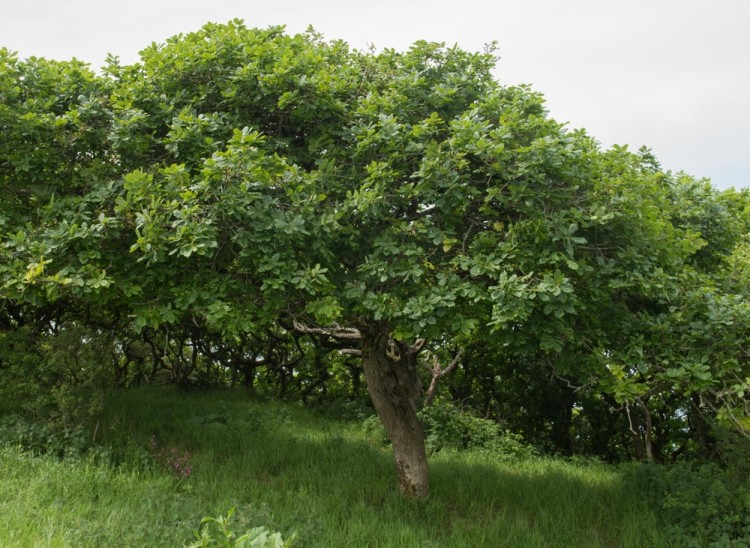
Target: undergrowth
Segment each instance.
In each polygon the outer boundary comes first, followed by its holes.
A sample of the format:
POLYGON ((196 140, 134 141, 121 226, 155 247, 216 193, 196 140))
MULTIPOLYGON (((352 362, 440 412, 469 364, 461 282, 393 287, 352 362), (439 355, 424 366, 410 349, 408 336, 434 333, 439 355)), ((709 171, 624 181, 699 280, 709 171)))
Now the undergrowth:
MULTIPOLYGON (((420 410, 418 414, 423 426, 427 455, 434 455, 443 450, 450 449, 471 449, 490 452, 495 460, 499 461, 525 459, 537 455, 537 451, 531 446, 525 443, 519 435, 503 429, 494 421, 469 414, 448 403, 440 402, 420 410)), ((361 422, 368 436, 375 441, 385 445, 389 443, 385 430, 377 415, 372 414, 361 422)))
MULTIPOLYGON (((226 547, 239 539, 294 539, 294 546, 441 546, 668 546, 655 514, 616 468, 600 464, 572 462, 532 456, 519 441, 470 418, 467 423, 451 409, 435 411, 449 416, 425 416, 425 425, 434 450, 430 458, 431 496, 424 502, 409 500, 399 494, 391 450, 367 433, 362 420, 342 422, 325 418, 299 406, 251 398, 242 392, 216 391, 186 393, 175 390, 154 388, 111 393, 98 420, 96 443, 73 458, 57 451, 27 451, 8 440, 0 451, 0 546, 183 546, 192 542, 226 547), (451 424, 443 433, 429 422, 451 424), (220 520, 225 518, 226 534, 220 530, 220 520)), ((84 438, 90 441, 95 425, 87 424, 84 438)))
POLYGON ((686 463, 678 463, 670 467, 642 464, 626 467, 628 481, 656 513, 663 526, 664 537, 674 545, 688 548, 750 546, 750 482, 745 478, 736 476, 732 470, 723 469, 714 464, 693 465, 686 463))

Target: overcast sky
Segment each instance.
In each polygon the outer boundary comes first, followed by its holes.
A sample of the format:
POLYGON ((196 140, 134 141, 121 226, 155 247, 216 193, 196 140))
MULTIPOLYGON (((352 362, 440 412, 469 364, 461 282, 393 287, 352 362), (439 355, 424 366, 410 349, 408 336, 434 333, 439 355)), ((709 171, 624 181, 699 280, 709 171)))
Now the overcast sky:
POLYGON ((407 49, 415 40, 424 39, 479 51, 488 42, 497 41, 501 58, 495 73, 504 84, 528 83, 545 95, 551 116, 573 128, 585 128, 604 145, 626 144, 635 150, 643 144, 653 149, 665 169, 683 170, 695 176, 710 178, 716 187, 750 187, 750 0, 349 0, 117 0, 0 0, 0 45, 18 52, 23 59, 32 55, 58 59, 78 58, 100 68, 107 53, 118 55, 124 63, 136 62, 139 51, 153 41, 161 42, 169 36, 198 29, 208 21, 223 22, 240 17, 250 26, 286 25, 289 32, 301 32, 310 24, 330 39, 343 39, 358 50, 367 47, 407 49))

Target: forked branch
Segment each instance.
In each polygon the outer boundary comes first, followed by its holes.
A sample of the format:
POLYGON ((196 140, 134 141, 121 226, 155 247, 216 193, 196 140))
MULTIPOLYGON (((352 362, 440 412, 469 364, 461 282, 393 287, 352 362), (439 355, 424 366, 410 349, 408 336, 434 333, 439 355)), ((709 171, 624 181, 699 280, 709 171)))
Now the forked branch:
POLYGON ((438 385, 440 380, 451 372, 456 367, 460 360, 463 350, 459 351, 449 364, 445 367, 443 367, 437 355, 432 352, 428 352, 424 363, 431 375, 431 381, 425 396, 424 404, 428 406, 431 404, 437 392, 438 385))

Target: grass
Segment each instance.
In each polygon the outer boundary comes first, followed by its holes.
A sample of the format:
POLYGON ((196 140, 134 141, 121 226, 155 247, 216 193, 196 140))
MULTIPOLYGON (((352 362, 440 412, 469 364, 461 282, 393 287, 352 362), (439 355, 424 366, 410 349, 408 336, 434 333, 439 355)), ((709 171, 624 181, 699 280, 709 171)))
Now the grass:
POLYGON ((368 437, 360 423, 329 420, 297 406, 256 400, 240 392, 183 393, 159 388, 112 393, 97 432, 98 450, 82 458, 61 460, 46 456, 34 456, 9 447, 0 450, 0 546, 182 546, 189 542, 202 517, 223 515, 236 505, 233 525, 238 534, 262 524, 288 537, 296 531, 296 546, 438 547, 451 546, 573 547, 666 546, 653 515, 626 485, 617 469, 596 463, 580 463, 541 458, 506 463, 483 451, 442 451, 430 459, 431 496, 425 503, 404 499, 398 492, 390 450, 368 437), (190 477, 183 477, 181 465, 167 463, 171 450, 190 465, 190 477))

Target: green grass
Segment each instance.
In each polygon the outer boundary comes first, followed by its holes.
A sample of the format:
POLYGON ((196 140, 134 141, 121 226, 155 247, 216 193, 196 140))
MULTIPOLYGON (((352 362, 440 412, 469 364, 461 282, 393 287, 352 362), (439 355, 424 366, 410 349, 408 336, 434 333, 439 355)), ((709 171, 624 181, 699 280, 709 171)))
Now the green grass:
POLYGON ((182 393, 177 391, 149 389, 113 393, 97 432, 99 449, 93 456, 64 460, 26 454, 12 448, 0 449, 0 546, 182 546, 189 542, 202 517, 224 515, 230 507, 238 507, 233 523, 238 534, 261 524, 286 536, 297 532, 297 546, 439 547, 452 546, 566 547, 665 546, 654 516, 626 485, 617 469, 594 463, 573 463, 549 458, 504 462, 483 451, 441 452, 430 459, 431 495, 426 503, 404 499, 396 489, 395 469, 389 450, 368 437, 359 423, 328 420, 298 406, 255 400, 239 392, 182 393), (191 476, 181 478, 149 449, 152 435, 163 450, 177 449, 179 454, 189 454, 191 476))

